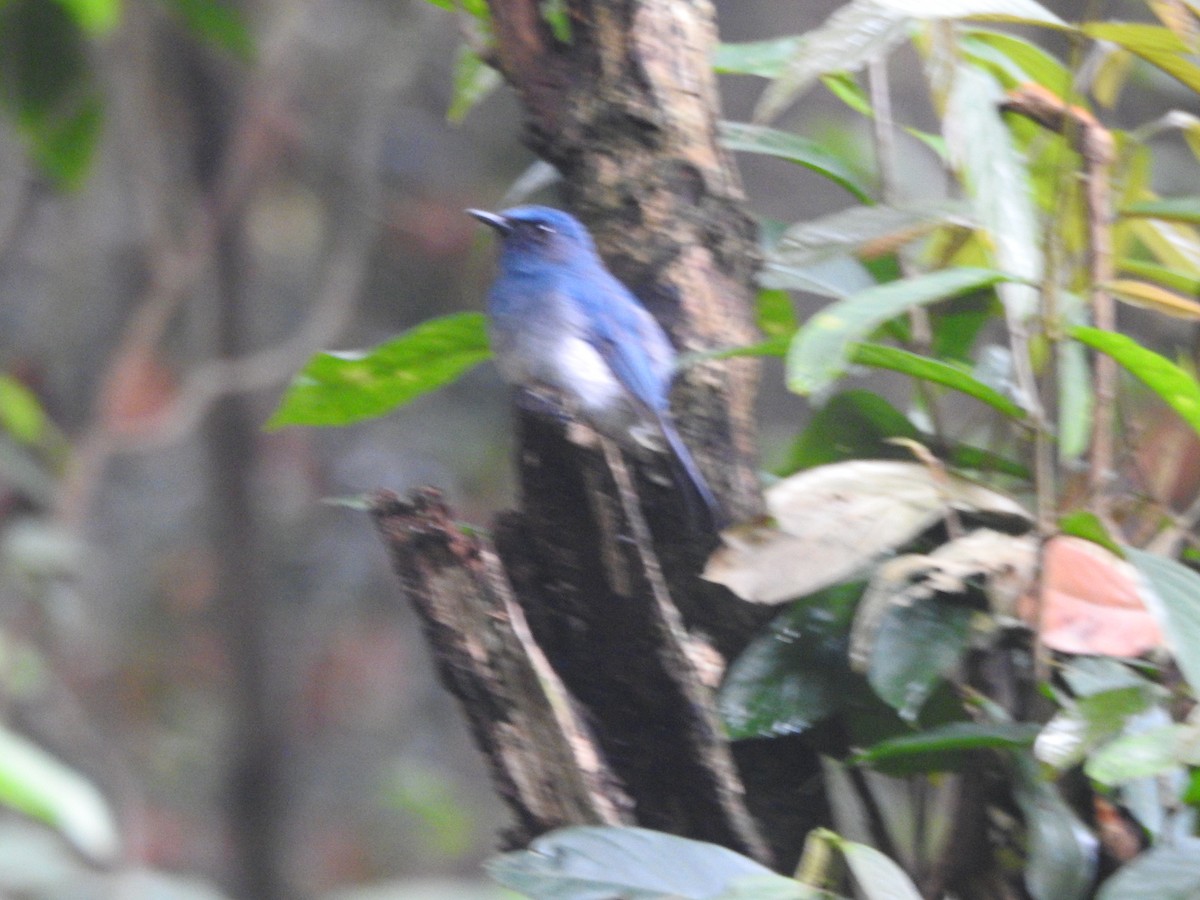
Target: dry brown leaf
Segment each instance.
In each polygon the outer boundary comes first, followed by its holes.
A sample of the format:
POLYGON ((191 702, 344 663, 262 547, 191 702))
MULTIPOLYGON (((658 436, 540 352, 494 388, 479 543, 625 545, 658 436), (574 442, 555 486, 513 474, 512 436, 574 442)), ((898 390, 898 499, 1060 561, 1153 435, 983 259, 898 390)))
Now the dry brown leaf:
MULTIPOLYGON (((1164 645, 1161 629, 1141 598, 1140 579, 1134 567, 1099 545, 1077 537, 1063 535, 1049 539, 1044 551, 1041 593, 1041 641, 1047 648, 1066 653, 1134 657, 1164 645)), ((1038 627, 1038 607, 1035 595, 1027 593, 1019 603, 1019 615, 1033 627, 1038 627)))
POLYGON ((703 578, 724 585, 746 601, 771 604, 780 603, 865 574, 882 558, 903 546, 945 516, 949 508, 989 513, 1028 522, 1028 515, 1020 505, 1001 494, 954 475, 938 472, 918 463, 873 460, 836 463, 810 469, 781 481, 766 491, 767 507, 776 525, 758 522, 723 531, 724 545, 710 557, 703 578))

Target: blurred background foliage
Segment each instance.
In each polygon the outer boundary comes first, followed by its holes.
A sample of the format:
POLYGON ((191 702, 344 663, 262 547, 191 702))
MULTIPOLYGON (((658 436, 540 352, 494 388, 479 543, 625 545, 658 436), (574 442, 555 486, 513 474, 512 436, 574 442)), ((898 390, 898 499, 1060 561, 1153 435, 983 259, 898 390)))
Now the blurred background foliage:
MULTIPOLYGON (((465 520, 484 524, 511 496, 506 394, 487 366, 395 415, 342 429, 261 431, 288 380, 316 349, 370 346, 435 315, 479 309, 491 266, 486 242, 462 208, 495 206, 532 160, 519 144, 519 110, 503 90, 474 105, 497 81, 469 50, 475 24, 418 0, 1 0, 0 5, 0 657, 0 790, 12 812, 0 819, 0 893, 34 897, 339 896, 439 896, 443 879, 475 876, 505 821, 463 725, 434 680, 414 617, 402 603, 366 516, 323 499, 435 483, 465 520), (31 778, 47 789, 22 797, 31 778)), ((875 183, 869 123, 855 110, 855 91, 834 79, 773 123, 822 146, 842 171, 842 186, 780 158, 745 157, 743 170, 754 211, 766 222, 813 218, 847 205, 845 186, 875 183)), ((916 126, 896 146, 899 191, 920 196, 945 177, 921 130, 937 124, 913 54, 902 49, 891 67, 896 119, 916 126)), ((741 42, 802 32, 825 20, 836 3, 717 2, 722 39, 741 42)), ((774 368, 763 378, 762 441, 766 465, 796 468, 793 440, 807 415, 774 368)), ((1177 103, 1182 91, 1159 73, 1138 69, 1113 102, 1113 118, 1147 123, 1177 103)), ((1156 144, 1153 185, 1165 195, 1188 192, 1194 162, 1184 140, 1156 144)), ((750 121, 759 89, 744 78, 722 82, 726 118, 750 121)), ((1106 12, 1145 15, 1142 5, 1114 3, 1106 12)), ((887 394, 885 377, 863 380, 887 394)))

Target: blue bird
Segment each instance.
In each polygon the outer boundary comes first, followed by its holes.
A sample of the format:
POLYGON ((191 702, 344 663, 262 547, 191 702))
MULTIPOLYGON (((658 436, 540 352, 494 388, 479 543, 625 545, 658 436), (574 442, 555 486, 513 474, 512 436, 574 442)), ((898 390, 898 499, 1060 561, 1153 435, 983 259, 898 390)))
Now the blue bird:
POLYGON ((522 206, 495 213, 472 209, 468 213, 497 231, 500 238, 499 273, 488 296, 490 342, 501 374, 511 384, 532 389, 549 388, 563 400, 567 408, 604 435, 630 450, 642 447, 671 452, 677 478, 685 478, 704 503, 715 527, 725 522, 721 508, 670 418, 669 395, 677 356, 663 329, 627 288, 606 269, 585 226, 567 212, 543 206, 522 206))

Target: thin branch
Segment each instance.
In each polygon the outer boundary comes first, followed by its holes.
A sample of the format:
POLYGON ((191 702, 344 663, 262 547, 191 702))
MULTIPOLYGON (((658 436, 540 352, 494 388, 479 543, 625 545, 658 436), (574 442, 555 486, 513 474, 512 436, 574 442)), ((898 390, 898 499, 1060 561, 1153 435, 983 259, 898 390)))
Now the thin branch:
MULTIPOLYGON (((1051 92, 1033 85, 1024 85, 1009 92, 1005 108, 1023 115, 1050 130, 1062 134, 1083 157, 1089 240, 1088 263, 1094 326, 1109 331, 1117 330, 1115 301, 1105 286, 1113 279, 1111 227, 1113 217, 1110 172, 1115 156, 1112 134, 1085 108, 1067 104, 1051 92)), ((1109 520, 1111 502, 1110 491, 1114 475, 1114 424, 1117 370, 1115 361, 1106 355, 1097 353, 1094 357, 1094 383, 1095 403, 1090 459, 1089 482, 1092 510, 1105 521, 1109 520)))

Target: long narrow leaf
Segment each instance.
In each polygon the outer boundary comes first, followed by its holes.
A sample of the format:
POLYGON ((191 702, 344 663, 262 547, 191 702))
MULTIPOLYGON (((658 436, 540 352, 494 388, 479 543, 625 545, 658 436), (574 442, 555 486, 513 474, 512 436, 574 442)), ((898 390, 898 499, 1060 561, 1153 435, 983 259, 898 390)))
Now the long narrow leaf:
POLYGON ((1040 280, 1042 259, 1038 223, 1034 210, 1026 167, 999 112, 1003 94, 999 85, 988 73, 961 64, 955 70, 944 118, 944 130, 953 163, 967 189, 975 216, 991 239, 996 266, 1030 283, 1001 285, 997 290, 1010 315, 1021 320, 1029 318, 1037 309, 1037 291, 1032 285, 1040 280))
POLYGON ((1173 409, 1195 430, 1200 434, 1200 383, 1188 372, 1159 354, 1145 348, 1128 336, 1090 327, 1078 326, 1070 329, 1070 335, 1081 342, 1112 357, 1124 368, 1141 381, 1173 409))
POLYGON ((720 124, 720 138, 723 145, 730 150, 755 153, 780 158, 797 164, 823 175, 851 192, 860 201, 870 204, 871 200, 866 187, 855 173, 833 153, 815 142, 797 135, 763 126, 725 121, 720 124))
POLYGON ((787 382, 790 389, 800 394, 809 394, 820 390, 831 383, 845 370, 853 344, 864 339, 884 322, 913 308, 1011 280, 1011 276, 994 270, 962 268, 942 271, 872 287, 832 304, 806 322, 793 340, 787 355, 787 382))
POLYGON ((1019 419, 1023 417, 1023 411, 1019 405, 992 387, 978 380, 962 369, 939 360, 921 356, 903 349, 879 344, 861 343, 855 347, 851 357, 854 363, 899 372, 920 380, 944 385, 983 402, 1009 417, 1019 419))

